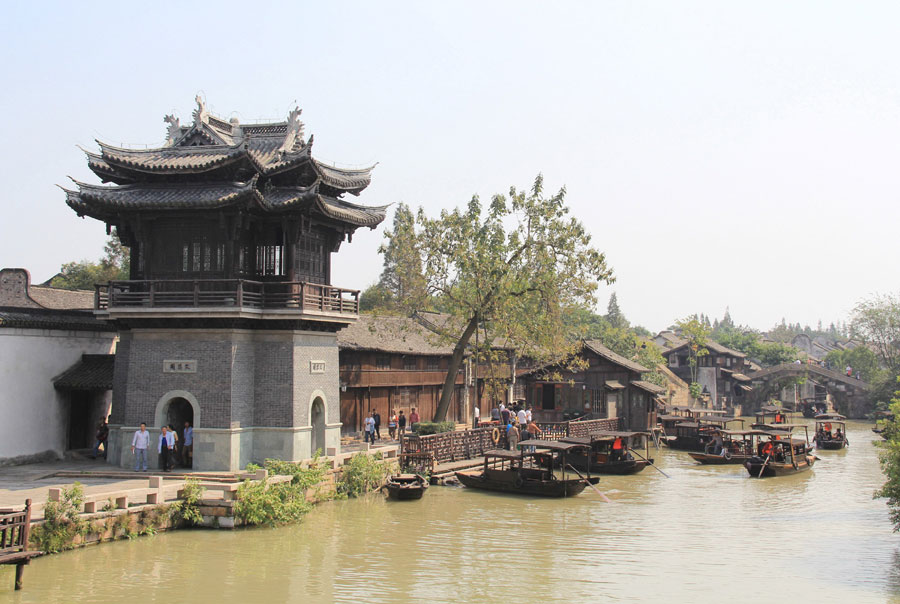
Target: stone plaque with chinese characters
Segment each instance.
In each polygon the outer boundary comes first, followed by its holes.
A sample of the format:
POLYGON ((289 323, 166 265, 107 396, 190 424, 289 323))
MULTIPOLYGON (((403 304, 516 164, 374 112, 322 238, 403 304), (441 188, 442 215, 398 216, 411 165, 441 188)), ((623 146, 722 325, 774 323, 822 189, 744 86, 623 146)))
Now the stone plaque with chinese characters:
POLYGON ((197 360, 163 360, 163 373, 197 373, 197 360))
POLYGON ((324 360, 310 360, 310 374, 321 374, 325 373, 326 368, 326 364, 324 360))

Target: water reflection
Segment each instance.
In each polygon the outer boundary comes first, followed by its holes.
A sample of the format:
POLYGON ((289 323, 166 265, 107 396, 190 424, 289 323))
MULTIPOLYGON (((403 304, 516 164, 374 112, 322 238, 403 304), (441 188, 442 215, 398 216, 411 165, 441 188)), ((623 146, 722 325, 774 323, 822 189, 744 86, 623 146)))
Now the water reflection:
POLYGON ((900 596, 900 556, 884 503, 871 497, 882 481, 868 423, 850 423, 850 450, 818 453, 822 458, 811 472, 775 479, 752 480, 741 466, 698 466, 684 453, 666 450, 654 454, 671 480, 650 469, 631 477, 603 477, 599 486, 614 503, 605 504, 591 491, 565 501, 518 498, 457 488, 432 488, 421 501, 396 503, 376 497, 319 506, 302 525, 279 529, 183 532, 102 546, 37 560, 26 571, 26 591, 15 594, 6 590, 12 574, 0 572, 0 602, 76 602, 121 601, 140 593, 140 601, 299 602, 468 602, 524 599, 535 602, 652 601, 660 602, 753 601, 770 598, 824 602, 887 602, 900 596))

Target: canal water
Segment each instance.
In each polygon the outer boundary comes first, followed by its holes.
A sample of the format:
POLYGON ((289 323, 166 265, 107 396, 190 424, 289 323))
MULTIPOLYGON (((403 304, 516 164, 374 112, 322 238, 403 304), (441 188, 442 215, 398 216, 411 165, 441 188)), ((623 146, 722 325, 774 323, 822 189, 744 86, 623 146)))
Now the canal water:
POLYGON ((650 468, 632 477, 603 477, 599 486, 613 502, 608 504, 590 490, 568 500, 541 500, 488 494, 459 487, 432 487, 419 502, 390 502, 379 496, 320 505, 299 525, 276 529, 177 532, 98 546, 39 559, 26 569, 24 592, 11 592, 12 572, 0 571, 0 602, 215 602, 219 603, 342 602, 761 602, 900 602, 900 536, 893 534, 885 503, 871 496, 883 481, 869 423, 850 423, 848 451, 822 451, 813 471, 785 478, 751 480, 742 466, 699 467, 684 453, 664 449, 655 455, 670 479, 650 468))

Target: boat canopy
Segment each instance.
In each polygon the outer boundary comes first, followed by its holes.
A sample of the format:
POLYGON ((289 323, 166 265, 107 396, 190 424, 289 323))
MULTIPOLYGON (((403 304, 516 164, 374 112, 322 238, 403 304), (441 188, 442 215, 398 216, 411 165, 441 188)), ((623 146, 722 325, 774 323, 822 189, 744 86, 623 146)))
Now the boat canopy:
POLYGON ((821 414, 817 415, 813 418, 817 421, 840 421, 848 419, 844 416, 839 414, 821 414))
POLYGON ((495 450, 489 450, 484 452, 484 457, 487 458, 514 459, 521 459, 521 452, 497 449, 495 450))
POLYGON ((589 445, 582 443, 538 440, 534 439, 530 439, 518 442, 520 446, 528 446, 555 451, 567 452, 571 450, 584 448, 589 445))

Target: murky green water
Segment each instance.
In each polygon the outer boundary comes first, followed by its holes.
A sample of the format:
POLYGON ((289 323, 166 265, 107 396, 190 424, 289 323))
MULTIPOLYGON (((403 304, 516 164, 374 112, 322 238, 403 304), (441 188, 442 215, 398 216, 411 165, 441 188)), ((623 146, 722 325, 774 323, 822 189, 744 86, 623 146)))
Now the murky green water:
POLYGON ((684 453, 662 450, 658 465, 673 477, 669 480, 650 468, 633 477, 603 477, 600 486, 614 502, 606 505, 591 491, 568 500, 539 500, 487 494, 459 488, 433 487, 420 502, 389 502, 380 497, 321 505, 300 525, 285 528, 230 531, 185 531, 105 545, 35 560, 25 573, 26 590, 13 594, 11 571, 0 571, 0 601, 23 602, 421 602, 597 602, 887 602, 900 601, 900 536, 893 535, 884 502, 871 497, 882 481, 868 423, 854 423, 848 432, 850 450, 818 453, 822 459, 811 472, 792 477, 754 480, 739 466, 706 467, 697 465, 684 453))

